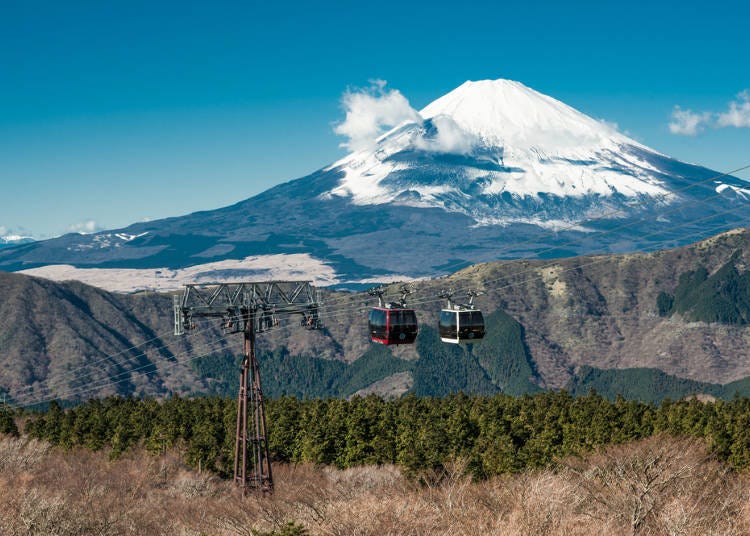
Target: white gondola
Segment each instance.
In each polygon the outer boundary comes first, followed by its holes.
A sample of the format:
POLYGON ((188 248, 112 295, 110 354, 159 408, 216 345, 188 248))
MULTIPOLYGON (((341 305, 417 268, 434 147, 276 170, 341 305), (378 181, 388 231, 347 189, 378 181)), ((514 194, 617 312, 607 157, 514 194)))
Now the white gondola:
POLYGON ((469 303, 462 305, 452 304, 451 300, 452 292, 448 292, 440 295, 448 299, 448 307, 441 310, 439 322, 439 334, 442 342, 457 344, 461 344, 478 342, 485 337, 485 328, 484 319, 481 311, 474 308, 473 299, 479 293, 473 292, 469 292, 469 303))

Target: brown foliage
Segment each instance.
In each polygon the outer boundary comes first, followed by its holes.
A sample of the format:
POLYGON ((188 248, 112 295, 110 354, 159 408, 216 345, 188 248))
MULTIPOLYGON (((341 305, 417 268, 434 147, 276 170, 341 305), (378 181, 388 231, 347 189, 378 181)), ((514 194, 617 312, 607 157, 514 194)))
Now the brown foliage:
POLYGON ((711 459, 701 441, 691 438, 676 439, 656 436, 641 441, 636 444, 613 446, 584 460, 576 460, 566 463, 564 475, 575 485, 578 511, 599 520, 603 526, 612 527, 611 532, 638 534, 727 534, 746 533, 747 529, 739 531, 741 514, 747 495, 747 480, 732 473, 728 467, 711 459))
POLYGON ((473 483, 465 474, 465 466, 459 461, 442 472, 422 475, 421 483, 406 479, 394 466, 365 466, 342 471, 327 467, 275 465, 276 494, 243 498, 234 486, 209 474, 187 470, 176 452, 158 458, 138 451, 111 462, 106 453, 77 450, 65 453, 43 443, 22 438, 0 437, 0 525, 3 535, 40 534, 74 535, 85 534, 171 534, 252 535, 258 532, 282 531, 292 519, 303 525, 310 534, 335 535, 511 534, 532 535, 557 534, 745 534, 750 532, 747 502, 750 479, 711 459, 704 444, 691 439, 654 438, 630 444, 610 447, 586 458, 565 460, 556 470, 535 471, 473 483))

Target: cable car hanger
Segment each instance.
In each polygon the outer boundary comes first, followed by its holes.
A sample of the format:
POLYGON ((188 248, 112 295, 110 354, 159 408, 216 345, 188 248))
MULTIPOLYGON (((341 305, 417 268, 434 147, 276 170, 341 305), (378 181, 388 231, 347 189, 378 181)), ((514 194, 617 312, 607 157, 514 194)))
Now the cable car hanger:
POLYGON ((400 287, 401 297, 399 302, 390 302, 386 303, 383 297, 386 288, 383 285, 369 289, 367 293, 372 296, 377 296, 378 300, 378 307, 389 309, 398 309, 396 308, 404 309, 407 307, 406 302, 406 297, 413 292, 409 285, 404 284, 400 287))

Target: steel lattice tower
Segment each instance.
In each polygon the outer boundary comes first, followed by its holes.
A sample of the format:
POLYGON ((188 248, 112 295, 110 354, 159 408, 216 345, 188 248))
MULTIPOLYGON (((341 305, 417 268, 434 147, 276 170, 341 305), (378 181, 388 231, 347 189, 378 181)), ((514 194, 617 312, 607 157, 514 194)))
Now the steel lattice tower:
POLYGON ((301 325, 313 330, 321 327, 319 315, 319 303, 309 281, 273 281, 267 282, 219 283, 200 285, 186 285, 182 298, 174 296, 175 335, 183 335, 186 329, 194 329, 193 318, 198 317, 209 317, 220 318, 222 329, 227 333, 244 333, 244 355, 240 370, 237 412, 234 469, 234 481, 245 493, 250 489, 263 493, 273 493, 273 483, 260 372, 255 350, 256 334, 271 329, 277 325, 281 316, 296 314, 303 315, 301 325))

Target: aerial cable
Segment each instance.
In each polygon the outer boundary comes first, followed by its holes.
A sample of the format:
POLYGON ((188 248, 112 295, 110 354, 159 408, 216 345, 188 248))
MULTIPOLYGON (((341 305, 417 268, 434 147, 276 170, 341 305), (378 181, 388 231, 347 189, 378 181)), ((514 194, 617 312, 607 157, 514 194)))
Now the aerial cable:
MULTIPOLYGON (((593 253, 589 255, 578 257, 572 257, 565 259, 558 259, 542 265, 528 268, 524 270, 507 274, 495 279, 482 280, 482 288, 486 291, 495 291, 529 282, 542 277, 538 276, 534 278, 497 287, 487 286, 493 283, 505 280, 510 280, 514 278, 530 272, 537 272, 543 269, 559 265, 562 261, 593 256, 601 256, 602 254, 593 253)), ((715 218, 741 210, 746 210, 747 207, 736 207, 736 208, 717 213, 698 220, 693 220, 689 222, 684 222, 666 229, 662 229, 642 236, 642 238, 674 230, 679 228, 715 218)), ((410 306, 421 305, 440 301, 443 299, 438 295, 415 299, 410 301, 410 306)), ((577 265, 571 269, 578 269, 578 268, 607 261, 609 257, 605 256, 600 259, 590 262, 577 265)), ((458 293, 473 289, 475 285, 468 287, 454 287, 454 291, 458 293)), ((684 236, 702 235, 707 231, 705 229, 684 236)), ((711 229, 712 231, 725 228, 727 224, 721 224, 711 229)), ((339 314, 330 315, 326 315, 325 319, 344 314, 340 311, 339 314)), ((739 220, 742 222, 750 221, 747 218, 739 220)), ((455 278, 460 282, 462 277, 455 278)), ((530 259, 536 261, 541 261, 541 259, 530 259)), ((517 261, 504 261, 509 263, 517 261)), ((570 271, 570 269, 563 271, 570 271)))
MULTIPOLYGON (((82 364, 72 369, 68 369, 58 376, 54 376, 56 380, 70 378, 76 375, 81 371, 87 368, 112 359, 117 356, 146 346, 152 342, 166 337, 168 334, 172 334, 173 330, 168 331, 170 332, 165 332, 141 343, 125 349, 113 354, 106 355, 96 360, 82 364)), ((125 363, 131 359, 146 356, 145 351, 132 357, 126 358, 125 363)), ((159 347, 148 348, 148 350, 157 351, 166 348, 167 344, 159 347)), ((34 388, 34 386, 27 386, 15 392, 20 393, 25 390, 34 388)), ((50 377, 36 384, 36 386, 50 382, 50 377)))
MULTIPOLYGON (((742 206, 720 212, 718 212, 696 220, 692 220, 664 229, 660 229, 644 235, 640 235, 639 238, 642 239, 668 232, 687 226, 693 225, 699 222, 706 221, 742 210, 747 210, 749 207, 742 206)), ((569 258, 574 258, 587 257, 595 255, 611 255, 611 252, 604 251, 600 252, 592 251, 592 252, 576 257, 566 257, 569 258)), ((556 259, 544 267, 554 266, 554 265, 559 263, 562 259, 556 259)), ((564 245, 551 248, 542 252, 552 251, 557 248, 566 246, 564 245)), ((542 259, 526 258, 516 259, 519 260, 540 260, 542 259)), ((704 234, 706 230, 700 230, 702 231, 692 234, 704 234)), ((616 242, 607 246, 608 248, 619 243, 620 242, 616 242)), ((718 228, 724 227, 728 224, 722 224, 718 228)), ((513 275, 518 275, 526 272, 521 272, 513 275)), ((736 222, 731 223, 734 227, 737 222, 736 222)), ((623 226, 614 229, 618 230, 623 226)), ((689 237, 693 235, 685 235, 689 237)), ((537 270, 541 268, 533 268, 537 270)), ((672 241, 671 239, 666 241, 672 241)))
MULTIPOLYGON (((173 329, 141 343, 125 349, 113 354, 106 355, 93 361, 83 363, 72 369, 67 370, 57 376, 43 380, 34 385, 27 386, 20 389, 15 393, 21 393, 26 390, 31 390, 40 385, 49 384, 52 380, 56 381, 61 380, 70 379, 79 374, 82 370, 113 359, 115 357, 146 346, 154 341, 165 338, 169 335, 173 335, 173 329)), ((142 357, 147 357, 146 351, 157 352, 169 347, 169 343, 159 346, 151 347, 136 355, 128 357, 120 363, 126 363, 134 359, 142 357)), ((198 334, 215 329, 215 326, 207 326, 199 330, 195 330, 189 333, 191 337, 198 334)))
MULTIPOLYGON (((77 371, 111 359, 116 356, 148 344, 164 336, 159 335, 149 340, 119 352, 110 356, 105 356, 99 360, 92 363, 86 363, 74 369, 65 372, 63 376, 59 376, 45 380, 41 383, 48 383, 52 381, 59 381, 73 374, 77 371)), ((692 182, 687 186, 661 195, 662 199, 679 193, 701 185, 744 170, 750 168, 750 164, 731 171, 713 176, 698 182, 692 182)), ((607 213, 560 228, 550 232, 557 233, 574 228, 586 223, 590 223, 608 217, 623 211, 623 209, 617 209, 607 213)), ((347 304, 340 313, 335 308, 328 314, 325 315, 326 318, 334 318, 343 314, 343 311, 349 311, 363 308, 358 304, 347 304)), ((596 236, 604 236, 620 230, 627 227, 648 220, 645 218, 621 225, 615 228, 597 233, 596 236)), ((707 202, 710 200, 721 196, 721 192, 708 198, 675 207, 666 213, 684 208, 684 207, 707 202)), ((323 305, 327 310, 330 304, 356 299, 357 293, 351 295, 338 298, 329 302, 324 302, 323 305)), ((644 238, 655 234, 664 233, 687 225, 697 223, 694 221, 665 229, 642 236, 644 238)), ((589 238, 588 235, 581 240, 577 241, 572 241, 553 247, 551 247, 541 253, 552 251, 563 247, 572 245, 589 238)), ((734 210, 729 210, 724 212, 718 213, 697 221, 715 218, 728 213, 734 212, 734 210)), ((413 302, 418 304, 425 303, 430 303, 439 299, 425 301, 424 299, 413 302)), ((499 279, 508 279, 526 272, 522 272, 518 274, 510 274, 499 279)), ((523 241, 516 243, 513 247, 525 244, 537 239, 523 241)), ((128 358, 125 362, 131 359, 141 357, 146 357, 145 353, 128 358)), ((152 351, 157 351, 165 348, 169 345, 164 345, 157 348, 149 349, 152 351)), ((26 390, 33 387, 28 386, 22 389, 17 393, 21 393, 26 390)), ((214 328, 210 326, 204 329, 207 331, 214 328)), ((534 270, 544 269, 544 266, 535 268, 534 270)), ((592 252, 586 255, 591 255, 596 254, 592 252)), ((706 232, 701 231, 700 235, 706 232)))
MULTIPOLYGON (((693 188, 704 185, 735 174, 750 168, 750 163, 730 171, 720 173, 699 181, 693 182, 681 188, 655 196, 663 200, 687 191, 693 188)), ((591 218, 584 219, 549 231, 550 235, 572 230, 583 225, 609 218, 624 212, 624 209, 615 209, 591 218)), ((597 232, 594 236, 601 237, 635 224, 646 222, 649 218, 641 218, 612 229, 597 232)), ((688 204, 678 205, 671 210, 675 211, 685 207, 707 202, 724 194, 718 193, 707 198, 696 200, 688 204)), ((538 241, 540 237, 536 237, 517 242, 500 250, 507 252, 511 249, 538 241)), ((569 245, 573 245, 585 240, 588 236, 580 240, 576 240, 535 253, 536 256, 569 245)), ((464 261, 444 267, 442 272, 436 272, 429 276, 424 276, 433 279, 437 277, 446 275, 445 270, 452 266, 457 267, 464 265, 464 261)))
MULTIPOLYGON (((488 286, 488 284, 520 276, 530 272, 534 272, 558 265, 566 260, 577 259, 594 256, 601 256, 601 253, 592 253, 589 255, 557 259, 544 264, 504 275, 498 278, 482 281, 482 288, 487 291, 500 289, 525 283, 526 281, 495 287, 488 286)), ((741 210, 747 207, 739 207, 711 215, 701 219, 683 223, 645 235, 644 238, 655 234, 678 229, 682 227, 706 220, 708 220, 741 210)), ((334 309, 322 319, 334 319, 349 316, 353 310, 367 308, 369 307, 360 303, 346 305, 334 309)), ((410 301, 409 306, 420 305, 442 301, 441 295, 423 297, 410 301)), ((474 289, 476 285, 469 287, 453 287, 456 294, 474 289)), ((721 224, 710 229, 711 232, 725 228, 727 224, 721 224)), ((704 234, 706 230, 705 229, 684 236, 691 236, 704 234)), ((605 262, 608 257, 604 257, 594 263, 605 262)), ((592 263, 578 264, 577 267, 587 266, 592 263)), ((459 276, 455 279, 459 282, 464 278, 459 276)), ((749 219, 741 219, 740 222, 747 222, 749 219)), ((517 261, 509 260, 503 262, 512 263, 517 261)), ((541 259, 529 259, 535 261, 544 261, 541 259)))
MULTIPOLYGON (((174 356, 175 361, 166 359, 158 362, 151 362, 129 370, 124 371, 112 376, 98 380, 94 383, 70 388, 51 398, 52 399, 59 399, 65 396, 74 396, 81 392, 85 392, 118 384, 126 381, 130 381, 133 372, 143 371, 147 374, 158 370, 171 368, 172 365, 179 364, 179 356, 184 355, 189 355, 190 352, 182 352, 174 356), (156 367, 152 370, 144 370, 150 367, 156 367)), ((20 398, 24 405, 31 405, 36 403, 35 400, 42 396, 50 396, 39 393, 34 394, 27 394, 20 398)), ((202 349, 210 348, 212 353, 221 348, 222 340, 218 340, 206 344, 200 345, 202 349)))
POLYGON ((22 407, 26 407, 56 400, 60 400, 64 397, 68 397, 79 396, 84 393, 108 387, 132 380, 133 372, 136 375, 142 375, 170 369, 182 364, 185 364, 195 359, 209 356, 223 347, 223 344, 227 337, 223 337, 212 342, 201 345, 203 351, 197 356, 191 357, 187 359, 180 359, 179 356, 188 356, 191 352, 182 352, 174 356, 174 361, 170 360, 162 366, 156 362, 152 362, 120 373, 111 377, 102 380, 95 384, 75 387, 51 397, 45 398, 40 398, 39 395, 22 397, 22 403, 17 405, 22 407), (153 370, 143 370, 153 366, 153 370))
MULTIPOLYGON (((83 394, 93 392, 108 387, 117 385, 126 382, 131 381, 131 378, 124 378, 117 381, 114 381, 106 385, 100 386, 94 386, 83 388, 76 392, 70 392, 62 393, 56 396, 45 398, 39 398, 26 401, 18 406, 27 408, 47 403, 65 398, 69 400, 75 397, 79 397, 83 394)), ((208 352, 204 354, 198 354, 165 367, 159 370, 168 370, 179 365, 184 365, 194 360, 211 356, 214 352, 208 352)), ((143 371, 141 372, 136 372, 134 376, 146 375, 156 371, 143 371)))
MULTIPOLYGON (((545 277, 537 273, 534 276, 526 278, 520 281, 512 281, 506 284, 497 286, 483 286, 484 292, 498 292, 505 289, 525 285, 536 280, 541 280, 545 277)), ((610 260, 608 256, 599 256, 589 262, 579 263, 567 268, 561 270, 558 274, 570 272, 594 265, 604 263, 610 260)), ((430 304, 443 301, 442 295, 438 294, 437 295, 427 296, 419 300, 415 300, 410 303, 410 307, 430 304)), ((549 264, 540 266, 526 272, 512 274, 499 278, 494 281, 509 280, 525 273, 539 271, 554 265, 549 264)))
MULTIPOLYGON (((355 310, 369 307, 360 303, 342 303, 346 300, 350 302, 359 301, 362 293, 352 293, 335 301, 341 305, 333 308, 327 307, 332 301, 323 303, 327 310, 324 319, 333 319, 349 315, 355 310)), ((703 221, 707 221, 742 210, 746 210, 747 207, 742 206, 712 214, 700 219, 682 223, 640 236, 645 238, 674 230, 703 221)), ((557 265, 564 259, 556 259, 540 266, 526 269, 508 274, 494 280, 483 280, 484 285, 497 281, 506 280, 531 272, 557 265)), ((410 305, 429 303, 440 300, 439 296, 435 296, 435 299, 418 298, 410 301, 410 305)), ((579 257, 567 257, 571 259, 606 254, 606 252, 599 253, 593 252, 579 257)), ((453 289, 458 293, 471 290, 473 287, 457 287, 453 289)), ((544 261, 540 259, 515 259, 501 262, 513 263, 522 260, 544 261)), ((703 229, 697 232, 683 236, 704 235, 707 230, 703 229)), ((727 224, 720 224, 711 230, 717 230, 725 228, 727 224)), ((665 239, 664 244, 674 241, 671 239, 665 239)), ((454 280, 460 282, 462 278, 458 276, 454 280)), ((551 251, 563 245, 550 248, 551 251)), ((735 229, 736 222, 731 224, 735 229)), ((281 314, 280 319, 285 315, 281 314)))
MULTIPOLYGON (((641 236, 641 238, 646 238, 650 236, 657 235, 667 231, 675 230, 688 225, 692 225, 741 210, 747 210, 747 207, 739 207, 707 216, 697 220, 693 220, 676 225, 666 229, 663 229, 641 236)), ((484 281, 485 284, 513 278, 530 272, 534 272, 560 264, 561 258, 546 264, 531 268, 494 279, 484 281)), ((580 257, 572 257, 571 259, 594 256, 595 255, 603 258, 587 263, 578 265, 573 269, 610 260, 606 254, 600 254, 592 253, 592 254, 580 257)), ((411 301, 412 305, 424 303, 430 303, 420 299, 411 301)), ((489 287, 494 290, 501 290, 514 284, 497 287, 489 287)), ((454 289, 458 291, 465 289, 454 289)), ((703 229, 700 234, 705 232, 703 229)))
MULTIPOLYGON (((600 256, 604 253, 592 253, 578 257, 571 257, 554 260, 540 266, 529 268, 508 274, 496 279, 483 281, 484 285, 494 282, 515 277, 531 271, 535 271, 557 265, 562 261, 569 259, 581 258, 595 255, 600 256)), ((747 207, 736 207, 736 208, 713 214, 701 219, 683 223, 664 229, 641 236, 643 238, 675 230, 688 225, 692 225, 698 222, 715 218, 742 210, 746 210, 747 207)), ((424 298, 419 298, 410 301, 410 305, 426 303, 424 298)), ((458 293, 464 292, 473 288, 473 287, 457 287, 453 289, 458 293)), ((694 233, 684 236, 702 235, 707 231, 703 229, 694 233)), ((345 310, 355 308, 360 308, 363 306, 351 304, 353 305, 341 308, 345 310)), ((725 228, 727 224, 721 224, 711 229, 712 231, 725 228)), ((337 316, 337 313, 325 315, 325 319, 337 316)), ((518 259, 520 260, 543 261, 542 259, 518 259)), ((511 263, 517 262, 517 260, 500 261, 502 262, 511 263)), ((463 278, 457 275, 456 279, 460 282, 463 278)), ((430 300, 430 302, 440 300, 436 295, 437 300, 430 300)), ((741 218, 740 222, 747 221, 741 218)))

